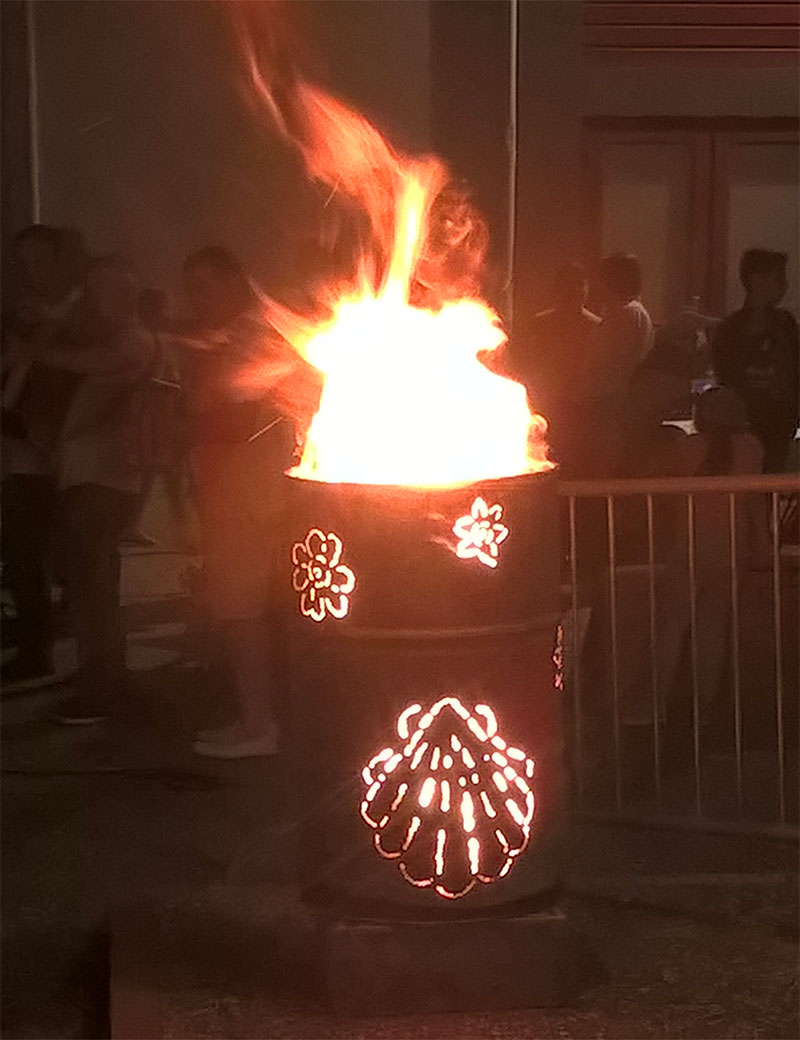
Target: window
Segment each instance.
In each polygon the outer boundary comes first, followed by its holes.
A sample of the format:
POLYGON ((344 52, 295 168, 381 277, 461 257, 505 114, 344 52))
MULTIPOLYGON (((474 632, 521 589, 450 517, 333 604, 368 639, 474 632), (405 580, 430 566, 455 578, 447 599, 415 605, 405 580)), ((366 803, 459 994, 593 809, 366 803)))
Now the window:
POLYGON ((692 126, 648 129, 645 120, 633 120, 637 128, 617 128, 623 119, 605 127, 596 119, 585 134, 584 188, 585 216, 590 235, 589 262, 619 249, 636 253, 642 262, 644 274, 644 301, 656 321, 663 321, 694 296, 700 298, 702 308, 717 315, 736 307, 741 298, 737 269, 741 250, 755 245, 789 252, 790 289, 785 306, 798 310, 797 268, 800 221, 798 206, 798 135, 795 129, 773 130, 717 128, 712 120, 684 121, 692 126))

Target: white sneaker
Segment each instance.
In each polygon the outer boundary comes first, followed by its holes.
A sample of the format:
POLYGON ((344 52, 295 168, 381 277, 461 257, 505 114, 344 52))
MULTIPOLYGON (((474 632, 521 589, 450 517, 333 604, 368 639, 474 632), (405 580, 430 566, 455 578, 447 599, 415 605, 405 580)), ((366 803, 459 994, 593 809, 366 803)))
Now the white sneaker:
POLYGON ((252 757, 267 757, 276 755, 278 751, 277 732, 270 731, 258 737, 246 739, 236 739, 236 730, 233 726, 221 731, 216 739, 209 739, 209 735, 204 735, 205 739, 198 739, 193 742, 192 749, 195 754, 206 757, 231 760, 252 757))

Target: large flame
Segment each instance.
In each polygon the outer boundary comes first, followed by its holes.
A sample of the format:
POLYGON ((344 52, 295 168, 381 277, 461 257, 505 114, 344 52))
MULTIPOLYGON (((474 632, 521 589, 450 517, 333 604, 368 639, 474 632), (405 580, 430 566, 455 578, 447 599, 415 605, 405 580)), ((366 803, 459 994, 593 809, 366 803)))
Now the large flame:
POLYGON ((246 14, 239 25, 253 84, 282 135, 301 151, 309 176, 352 200, 366 214, 368 230, 350 274, 320 288, 313 313, 303 314, 266 299, 268 321, 282 337, 325 376, 319 408, 310 425, 302 458, 293 475, 323 481, 433 486, 452 485, 552 468, 544 444, 545 420, 529 413, 523 387, 490 371, 495 353, 507 340, 497 313, 479 297, 479 275, 486 248, 486 229, 464 193, 452 187, 447 167, 437 158, 413 158, 397 153, 366 119, 280 65, 275 50, 266 62, 260 61, 246 14))

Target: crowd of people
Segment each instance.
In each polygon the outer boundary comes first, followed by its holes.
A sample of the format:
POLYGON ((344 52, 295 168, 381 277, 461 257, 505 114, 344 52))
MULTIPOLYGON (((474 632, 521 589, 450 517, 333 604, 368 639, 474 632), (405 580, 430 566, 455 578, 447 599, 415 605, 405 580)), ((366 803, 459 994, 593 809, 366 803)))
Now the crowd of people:
POLYGON ((177 522, 183 522, 190 490, 202 535, 204 603, 224 643, 233 676, 238 712, 233 726, 197 735, 196 753, 224 758, 275 753, 277 734, 270 701, 270 649, 263 623, 272 590, 270 539, 283 506, 280 475, 291 464, 303 430, 317 406, 320 377, 268 329, 255 287, 234 254, 212 245, 186 258, 183 269, 185 317, 172 316, 161 292, 138 288, 133 272, 119 256, 89 258, 75 231, 37 225, 22 230, 14 240, 14 291, 3 313, 2 449, 3 501, 2 545, 3 581, 14 597, 17 653, 3 668, 4 682, 53 674, 54 623, 51 590, 54 579, 64 588, 78 653, 77 693, 59 708, 60 722, 88 725, 106 718, 125 695, 125 636, 120 613, 120 544, 131 534, 153 481, 162 475, 177 522), (239 378, 245 370, 255 373, 248 382, 239 378))
MULTIPOLYGON (((749 462, 757 472, 783 471, 797 426, 800 389, 800 345, 796 318, 779 306, 787 291, 786 253, 750 248, 740 258, 740 276, 744 293, 743 307, 721 321, 700 312, 697 298, 656 329, 642 302, 642 269, 635 255, 617 253, 603 258, 591 288, 582 266, 573 263, 555 272, 553 305, 515 335, 507 370, 526 385, 531 406, 548 418, 551 448, 565 475, 579 477, 682 475, 718 472, 730 453, 716 450, 700 459, 694 472, 686 474, 686 456, 670 420, 689 418, 700 391, 720 386, 726 392, 715 399, 737 395, 745 409, 722 408, 726 418, 741 414, 743 426, 730 430, 732 436, 748 428, 760 443, 763 458, 749 462), (590 290, 597 314, 586 308, 590 290)), ((715 410, 706 409, 704 436, 720 439, 715 410)))
MULTIPOLYGON (((696 299, 656 329, 641 302, 642 274, 636 257, 617 253, 603 259, 591 294, 599 313, 586 309, 591 290, 584 270, 574 263, 556 272, 554 307, 537 315, 511 354, 510 372, 526 384, 531 407, 544 412, 550 424, 550 444, 565 476, 576 478, 726 476, 782 472, 787 466, 797 426, 800 401, 800 345, 796 318, 779 306, 787 291, 786 254, 751 248, 740 259, 743 307, 721 320, 701 313, 696 299)), ((742 582, 771 564, 770 519, 764 495, 737 495, 735 529, 731 529, 728 496, 699 494, 693 498, 692 531, 688 530, 685 504, 667 496, 654 501, 654 543, 649 546, 642 498, 623 499, 616 503, 616 562, 629 566, 615 578, 626 619, 626 659, 620 667, 621 719, 628 726, 652 726, 654 709, 651 697, 652 650, 647 616, 646 561, 653 550, 657 561, 657 700, 662 712, 682 696, 681 665, 690 637, 693 610, 696 618, 697 694, 703 716, 717 701, 730 657, 732 536, 742 582), (694 571, 690 590, 687 552, 692 539, 694 571)), ((606 623, 608 553, 605 502, 589 500, 578 519, 579 558, 598 579, 589 598, 597 629, 606 623)))
MULTIPOLYGON (((2 406, 3 582, 14 598, 17 655, 3 665, 3 681, 36 679, 54 673, 53 582, 63 586, 78 652, 77 692, 58 712, 64 724, 91 724, 109 715, 126 691, 125 642, 119 599, 121 542, 138 537, 137 522, 155 481, 161 478, 178 529, 185 531, 189 497, 200 521, 204 603, 223 641, 233 674, 238 714, 232 726, 198 735, 193 748, 200 755, 227 758, 274 754, 278 739, 271 698, 271 650, 265 618, 274 610, 273 550, 283 504, 281 475, 296 456, 321 392, 320 376, 268 328, 257 290, 235 255, 213 245, 188 256, 183 264, 183 315, 174 315, 163 292, 140 287, 128 263, 116 255, 90 258, 76 230, 33 224, 14 239, 13 288, 3 309, 2 406)), ((614 254, 602 260, 593 294, 599 313, 588 310, 589 284, 581 266, 569 265, 556 274, 554 304, 517 337, 504 362, 507 373, 525 384, 532 409, 549 417, 552 453, 568 477, 774 472, 782 467, 798 420, 798 322, 778 305, 786 291, 786 255, 753 249, 742 256, 743 308, 721 322, 702 315, 695 304, 656 331, 641 299, 641 267, 633 255, 614 254), (688 437, 663 422, 690 412, 693 390, 712 386, 696 399, 696 436, 688 437)))

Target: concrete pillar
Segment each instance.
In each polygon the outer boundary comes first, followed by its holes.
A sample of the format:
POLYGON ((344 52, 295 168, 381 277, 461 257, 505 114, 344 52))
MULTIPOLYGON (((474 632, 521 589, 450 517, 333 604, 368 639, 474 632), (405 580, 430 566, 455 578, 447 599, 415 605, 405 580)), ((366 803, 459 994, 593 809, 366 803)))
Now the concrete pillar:
POLYGON ((27 12, 24 0, 5 0, 0 6, 0 42, 2 46, 0 97, 2 104, 0 154, 2 158, 2 175, 0 179, 3 273, 2 283, 5 291, 9 284, 6 268, 8 260, 10 239, 18 229, 33 221, 34 215, 31 169, 31 151, 28 61, 27 12))
POLYGON ((550 277, 554 269, 566 261, 581 258, 583 246, 580 227, 582 84, 581 49, 581 4, 575 0, 519 0, 518 145, 517 210, 514 285, 514 336, 523 335, 529 316, 549 303, 550 277))
POLYGON ((435 151, 447 161, 455 177, 466 179, 473 188, 477 205, 488 221, 490 229, 490 266, 487 289, 493 303, 503 308, 507 302, 504 287, 508 270, 510 182, 509 125, 510 121, 511 25, 512 3, 508 0, 470 0, 469 4, 433 1, 430 6, 431 27, 431 101, 433 117, 433 143, 435 151))

